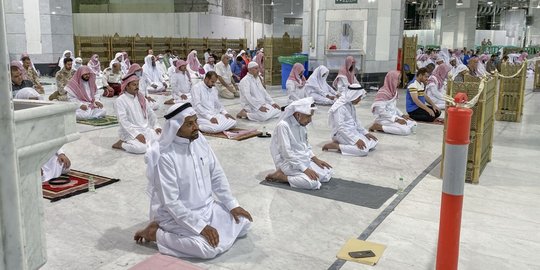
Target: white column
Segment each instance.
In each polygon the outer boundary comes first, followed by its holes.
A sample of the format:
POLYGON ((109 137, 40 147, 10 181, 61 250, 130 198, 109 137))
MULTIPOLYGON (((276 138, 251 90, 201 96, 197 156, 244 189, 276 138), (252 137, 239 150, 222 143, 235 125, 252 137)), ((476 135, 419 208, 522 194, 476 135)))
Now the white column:
POLYGON ((9 58, 7 48, 7 39, 4 8, 4 1, 0 2, 0 64, 0 105, 0 126, 2 129, 2 140, 0 140, 0 155, 2 158, 0 165, 0 238, 2 245, 0 245, 0 254, 1 256, 0 269, 26 269, 26 259, 24 258, 23 245, 24 241, 22 233, 21 211, 19 203, 18 176, 17 156, 14 141, 14 126, 13 107, 10 81, 11 81, 8 68, 9 58))

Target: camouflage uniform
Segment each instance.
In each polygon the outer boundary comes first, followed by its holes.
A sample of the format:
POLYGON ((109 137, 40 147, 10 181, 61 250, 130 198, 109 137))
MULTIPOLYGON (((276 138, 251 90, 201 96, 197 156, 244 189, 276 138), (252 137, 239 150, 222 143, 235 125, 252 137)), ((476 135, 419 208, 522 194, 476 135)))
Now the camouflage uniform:
POLYGON ((69 71, 64 68, 61 69, 61 70, 56 73, 56 79, 57 89, 54 93, 53 92, 49 98, 49 100, 54 100, 56 99, 60 101, 68 101, 67 91, 64 88, 72 77, 74 75, 75 71, 74 69, 69 70, 69 71))

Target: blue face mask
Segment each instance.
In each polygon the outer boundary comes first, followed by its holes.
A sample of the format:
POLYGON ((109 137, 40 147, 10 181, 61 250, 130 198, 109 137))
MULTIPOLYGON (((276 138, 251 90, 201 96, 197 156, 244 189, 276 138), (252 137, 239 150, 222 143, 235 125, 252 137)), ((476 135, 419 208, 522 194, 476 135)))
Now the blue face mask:
POLYGON ((140 71, 136 71, 135 74, 136 76, 141 77, 142 77, 142 71, 138 70, 140 71))

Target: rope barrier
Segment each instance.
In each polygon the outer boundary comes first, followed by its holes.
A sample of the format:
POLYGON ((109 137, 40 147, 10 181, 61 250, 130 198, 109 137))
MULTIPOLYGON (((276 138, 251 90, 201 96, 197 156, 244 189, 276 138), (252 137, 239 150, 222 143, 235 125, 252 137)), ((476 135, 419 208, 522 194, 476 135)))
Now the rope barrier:
MULTIPOLYGON (((481 77, 480 83, 478 88, 478 92, 475 97, 474 97, 469 101, 461 101, 456 103, 455 99, 454 98, 450 96, 445 94, 443 98, 444 98, 445 101, 449 103, 453 106, 458 107, 471 108, 475 106, 485 88, 485 85, 489 78, 487 75, 485 75, 481 77)), ((493 76, 508 79, 513 78, 519 75, 527 65, 528 60, 524 62, 523 62, 521 67, 514 75, 508 76, 500 74, 497 70, 493 75, 493 76)))

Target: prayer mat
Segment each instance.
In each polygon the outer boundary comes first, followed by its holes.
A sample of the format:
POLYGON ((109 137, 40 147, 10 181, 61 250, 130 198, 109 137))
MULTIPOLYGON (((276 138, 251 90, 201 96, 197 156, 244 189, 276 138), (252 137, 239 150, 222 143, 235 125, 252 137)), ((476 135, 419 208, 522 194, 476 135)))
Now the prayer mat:
POLYGON ((260 184, 267 185, 311 195, 332 200, 348 203, 373 209, 378 209, 390 198, 398 191, 391 188, 377 186, 336 178, 332 178, 328 183, 322 183, 320 190, 312 190, 293 188, 287 183, 271 182, 265 180, 260 182, 260 184))
POLYGON ((180 270, 178 269, 187 270, 203 270, 203 268, 198 267, 182 260, 171 256, 163 255, 158 253, 139 263, 131 268, 129 270, 153 270, 157 269, 162 270, 180 270))
POLYGON ((50 185, 47 181, 42 183, 43 197, 53 202, 83 193, 88 192, 88 183, 91 175, 93 177, 95 184, 95 189, 100 188, 111 184, 120 181, 119 179, 114 179, 92 174, 79 171, 75 170, 71 170, 68 174, 70 182, 66 184, 60 185, 50 185))
POLYGON ((226 139, 228 139, 240 141, 254 137, 259 135, 263 133, 255 129, 248 129, 232 128, 228 130, 223 132, 217 133, 203 133, 205 136, 221 138, 226 139))
POLYGON ((386 246, 381 244, 365 241, 353 238, 347 241, 347 242, 338 253, 336 256, 339 259, 370 265, 375 265, 383 254, 386 246), (349 255, 349 252, 356 252, 359 251, 370 251, 376 255, 372 257, 360 258, 354 258, 349 255))
POLYGON ((77 123, 82 124, 94 126, 104 126, 118 124, 117 116, 109 115, 104 116, 106 117, 94 119, 81 120, 77 120, 77 123))
POLYGON ((150 93, 152 95, 158 95, 167 96, 171 96, 172 94, 172 92, 170 91, 164 91, 160 92, 150 93))

